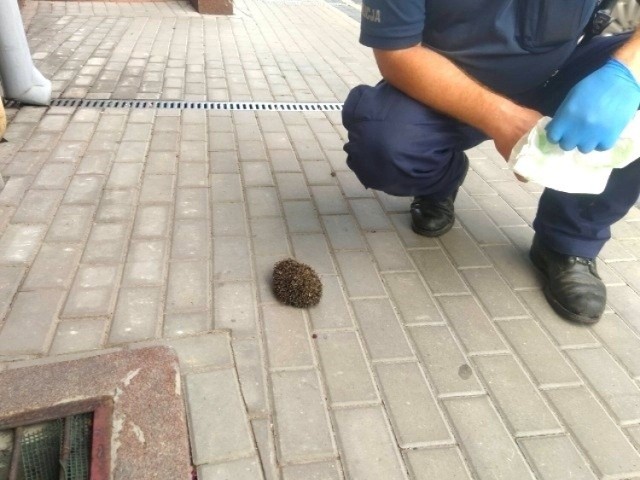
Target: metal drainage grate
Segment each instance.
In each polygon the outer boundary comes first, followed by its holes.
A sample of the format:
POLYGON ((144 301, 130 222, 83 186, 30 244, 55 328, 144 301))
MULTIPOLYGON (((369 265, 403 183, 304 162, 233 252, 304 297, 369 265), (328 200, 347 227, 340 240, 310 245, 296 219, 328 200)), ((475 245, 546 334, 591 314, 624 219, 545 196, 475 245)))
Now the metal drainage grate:
MULTIPOLYGON (((85 99, 70 99, 58 98, 52 100, 50 106, 84 108, 105 108, 168 109, 186 109, 251 111, 305 112, 310 111, 342 111, 343 103, 289 103, 267 102, 227 102, 205 101, 182 101, 160 100, 107 100, 85 99)), ((13 102, 9 102, 7 106, 18 106, 13 102)))
POLYGON ((85 413, 32 425, 18 427, 14 429, 0 431, 0 478, 11 480, 88 480, 90 475, 92 424, 93 413, 85 413))

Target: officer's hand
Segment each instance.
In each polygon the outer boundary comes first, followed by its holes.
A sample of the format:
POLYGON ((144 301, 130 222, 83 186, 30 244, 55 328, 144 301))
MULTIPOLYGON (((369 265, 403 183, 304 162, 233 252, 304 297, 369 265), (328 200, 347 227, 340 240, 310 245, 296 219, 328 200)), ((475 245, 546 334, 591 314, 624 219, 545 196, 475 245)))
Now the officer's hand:
POLYGON ((625 65, 614 59, 610 59, 605 65, 582 80, 573 87, 546 128, 548 138, 551 142, 559 144, 562 149, 568 151, 577 147, 583 154, 596 150, 607 150, 612 148, 623 130, 637 111, 640 103, 640 87, 634 76, 625 65))
POLYGON ((542 117, 539 112, 511 103, 504 115, 497 118, 496 126, 493 130, 492 135, 496 148, 507 162, 513 149, 516 144, 524 135, 528 134, 531 130, 542 117))

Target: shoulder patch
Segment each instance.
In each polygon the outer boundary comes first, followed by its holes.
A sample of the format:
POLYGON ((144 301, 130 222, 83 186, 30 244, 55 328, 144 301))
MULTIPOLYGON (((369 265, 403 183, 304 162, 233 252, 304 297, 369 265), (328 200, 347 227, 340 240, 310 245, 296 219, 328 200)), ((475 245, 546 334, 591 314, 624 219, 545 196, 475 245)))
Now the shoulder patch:
POLYGON ((362 18, 370 22, 377 23, 381 23, 381 10, 372 8, 367 6, 363 4, 362 9, 362 18))

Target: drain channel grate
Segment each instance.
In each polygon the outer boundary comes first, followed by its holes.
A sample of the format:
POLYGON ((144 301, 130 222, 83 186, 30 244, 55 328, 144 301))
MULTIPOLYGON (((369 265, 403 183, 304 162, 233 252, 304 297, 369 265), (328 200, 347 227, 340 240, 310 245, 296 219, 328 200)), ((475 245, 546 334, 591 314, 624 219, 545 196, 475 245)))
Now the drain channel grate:
POLYGON ((92 426, 93 413, 86 413, 13 429, 0 431, 0 478, 11 480, 88 480, 90 472, 92 426))
MULTIPOLYGON (((182 101, 160 100, 135 100, 115 99, 111 100, 89 99, 72 99, 58 98, 51 101, 50 106, 81 108, 105 108, 168 109, 195 110, 193 109, 212 110, 260 111, 296 112, 319 111, 342 111, 343 103, 293 103, 271 102, 229 102, 207 101, 182 101)), ((8 101, 6 106, 16 108, 21 106, 18 102, 8 101)))

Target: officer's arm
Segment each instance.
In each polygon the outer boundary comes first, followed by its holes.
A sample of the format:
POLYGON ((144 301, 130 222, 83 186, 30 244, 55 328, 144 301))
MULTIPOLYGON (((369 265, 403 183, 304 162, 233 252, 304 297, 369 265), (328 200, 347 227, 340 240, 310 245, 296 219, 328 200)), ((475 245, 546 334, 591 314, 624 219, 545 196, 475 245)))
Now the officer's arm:
POLYGON ((625 45, 622 46, 614 55, 615 58, 625 64, 633 73, 637 79, 640 79, 640 27, 625 45))
POLYGON ((500 153, 506 158, 517 141, 530 130, 541 116, 538 112, 522 107, 482 86, 442 55, 419 45, 408 48, 396 50, 373 49, 382 76, 391 84, 408 95, 426 105, 460 120, 477 128, 493 139, 500 153))

